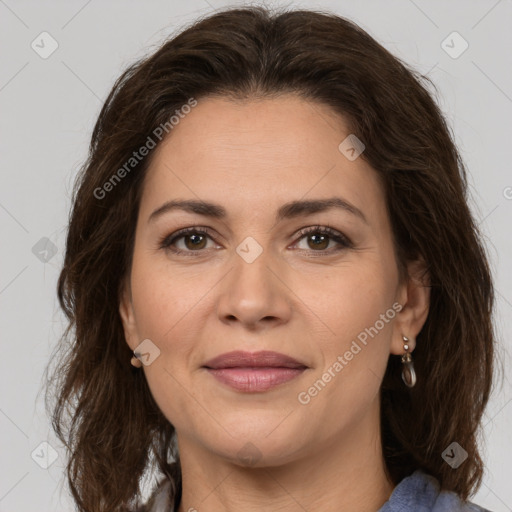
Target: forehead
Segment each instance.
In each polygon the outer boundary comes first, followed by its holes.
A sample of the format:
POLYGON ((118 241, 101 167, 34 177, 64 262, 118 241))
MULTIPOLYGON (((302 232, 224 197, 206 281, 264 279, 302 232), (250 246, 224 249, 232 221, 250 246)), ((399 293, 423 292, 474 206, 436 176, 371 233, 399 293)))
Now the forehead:
POLYGON ((201 100, 185 115, 156 149, 145 179, 141 205, 141 217, 148 216, 155 207, 174 198, 190 198, 223 203, 229 211, 252 215, 263 208, 273 214, 280 204, 298 199, 341 196, 365 211, 370 218, 382 216, 384 205, 383 193, 375 171, 361 158, 351 161, 340 151, 339 146, 350 134, 345 120, 325 105, 305 100, 295 95, 284 95, 276 98, 235 102, 226 98, 212 97, 201 100))

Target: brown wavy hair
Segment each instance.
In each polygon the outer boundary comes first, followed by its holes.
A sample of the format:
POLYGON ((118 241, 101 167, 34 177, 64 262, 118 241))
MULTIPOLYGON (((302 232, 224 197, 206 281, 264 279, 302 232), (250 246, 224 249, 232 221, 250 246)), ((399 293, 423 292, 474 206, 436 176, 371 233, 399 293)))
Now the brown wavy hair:
POLYGON ((125 340, 118 309, 123 285, 129 275, 142 184, 152 156, 143 159, 100 200, 97 192, 145 142, 152 132, 191 99, 219 96, 237 100, 272 97, 291 92, 309 101, 324 104, 340 115, 366 147, 362 156, 379 175, 384 186, 401 279, 406 277, 406 262, 422 257, 427 265, 431 288, 430 307, 426 323, 418 336, 414 359, 419 382, 411 390, 402 384, 399 357, 390 357, 381 390, 382 448, 390 478, 396 484, 419 468, 438 478, 443 489, 454 491, 466 500, 482 482, 483 465, 479 450, 480 422, 492 387, 495 336, 493 323, 494 291, 485 246, 468 206, 466 170, 446 121, 428 89, 435 84, 386 50, 355 23, 328 12, 308 10, 271 11, 262 7, 231 8, 195 21, 150 54, 129 67, 115 83, 102 108, 93 131, 88 158, 75 180, 63 268, 58 279, 58 299, 69 323, 57 347, 56 367, 48 384, 47 405, 55 432, 68 449, 67 479, 79 512, 145 510, 139 501, 143 477, 150 468, 159 470, 160 484, 169 483, 176 503, 181 497, 181 477, 174 428, 155 404, 143 372, 130 366, 132 354, 125 340), (454 471, 440 455, 455 440, 469 453, 468 459, 454 471))

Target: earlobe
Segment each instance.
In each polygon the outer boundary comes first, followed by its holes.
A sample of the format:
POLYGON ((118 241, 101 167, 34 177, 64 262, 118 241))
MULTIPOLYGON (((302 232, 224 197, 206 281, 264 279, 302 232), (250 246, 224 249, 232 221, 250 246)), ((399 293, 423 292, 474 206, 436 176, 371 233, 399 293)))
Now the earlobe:
POLYGON ((407 267, 409 277, 400 289, 400 295, 403 307, 397 315, 393 330, 393 338, 391 346, 391 354, 400 355, 404 353, 403 342, 403 336, 409 338, 409 349, 411 353, 416 345, 415 340, 425 323, 428 316, 430 301, 430 277, 423 259, 422 258, 409 263, 407 267))

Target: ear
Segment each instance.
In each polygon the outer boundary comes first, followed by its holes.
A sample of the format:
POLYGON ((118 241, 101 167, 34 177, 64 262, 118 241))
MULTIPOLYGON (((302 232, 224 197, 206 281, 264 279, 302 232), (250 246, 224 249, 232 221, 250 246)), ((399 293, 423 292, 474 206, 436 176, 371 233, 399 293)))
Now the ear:
POLYGON ((124 331, 125 339, 132 351, 140 344, 133 307, 130 284, 125 282, 121 295, 119 305, 119 309, 124 331))
POLYGON ((419 259, 408 263, 407 268, 407 272, 408 276, 405 282, 400 286, 398 294, 397 301, 403 307, 396 316, 393 328, 393 335, 391 346, 391 354, 400 355, 404 353, 403 345, 404 345, 403 335, 409 339, 410 352, 413 351, 416 345, 416 337, 420 332, 428 316, 430 300, 430 277, 423 259, 419 259))

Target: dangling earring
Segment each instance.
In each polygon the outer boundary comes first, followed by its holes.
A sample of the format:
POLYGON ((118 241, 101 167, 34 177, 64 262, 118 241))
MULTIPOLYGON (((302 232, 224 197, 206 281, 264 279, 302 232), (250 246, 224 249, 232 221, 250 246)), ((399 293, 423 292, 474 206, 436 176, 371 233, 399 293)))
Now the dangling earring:
POLYGON ((411 353, 408 352, 409 348, 408 344, 409 340, 407 337, 403 336, 405 354, 402 355, 401 359, 403 366, 402 375, 402 379, 405 384, 410 388, 414 387, 416 383, 416 374, 415 372, 411 353))
POLYGON ((139 368, 142 366, 142 362, 138 359, 137 355, 134 350, 134 355, 131 359, 131 364, 136 367, 139 368))

